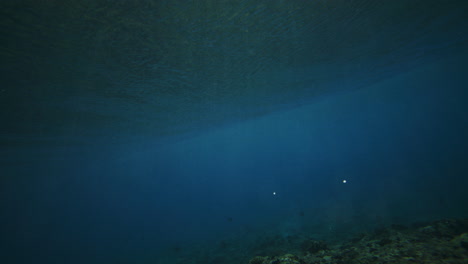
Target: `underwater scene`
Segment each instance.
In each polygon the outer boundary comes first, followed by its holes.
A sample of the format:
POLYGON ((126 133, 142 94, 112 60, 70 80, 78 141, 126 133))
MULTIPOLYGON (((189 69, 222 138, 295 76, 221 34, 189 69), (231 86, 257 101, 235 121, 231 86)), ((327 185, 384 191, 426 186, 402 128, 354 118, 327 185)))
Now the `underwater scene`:
POLYGON ((468 264, 468 2, 464 0, 32 0, 2 0, 0 9, 0 264, 46 263, 59 264, 390 264, 431 263, 468 264))

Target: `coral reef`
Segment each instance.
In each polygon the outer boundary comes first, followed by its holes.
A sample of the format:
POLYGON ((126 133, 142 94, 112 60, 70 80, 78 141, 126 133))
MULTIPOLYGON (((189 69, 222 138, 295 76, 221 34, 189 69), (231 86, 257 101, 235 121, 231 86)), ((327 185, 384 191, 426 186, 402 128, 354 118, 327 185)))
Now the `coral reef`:
POLYGON ((309 239, 308 239, 301 244, 301 248, 303 252, 305 252, 313 254, 318 252, 322 250, 327 250, 328 248, 327 244, 323 241, 317 241, 309 239))
POLYGON ((314 232, 300 231, 296 233, 286 235, 277 232, 255 233, 251 231, 242 234, 230 239, 224 239, 214 245, 187 246, 182 250, 171 250, 176 256, 176 260, 156 262, 160 263, 195 264, 323 264, 410 264, 418 263, 433 264, 437 263, 446 264, 468 264, 468 219, 450 220, 446 219, 432 222, 416 223, 409 225, 391 225, 385 228, 379 228, 373 231, 362 232, 341 240, 334 236, 329 239, 314 232))
POLYGON ((290 254, 285 254, 285 255, 277 257, 255 257, 251 260, 250 260, 249 264, 305 264, 305 262, 298 257, 294 255, 290 254))
POLYGON ((468 263, 468 220, 441 220, 436 222, 415 224, 409 227, 398 225, 394 225, 387 228, 379 229, 371 233, 362 234, 348 242, 330 247, 322 241, 307 240, 301 243, 302 255, 296 256, 289 254, 277 257, 263 256, 258 256, 251 259, 249 264, 288 264, 292 263, 299 264, 361 264, 386 263, 390 264, 419 263, 444 263, 459 264, 468 263))

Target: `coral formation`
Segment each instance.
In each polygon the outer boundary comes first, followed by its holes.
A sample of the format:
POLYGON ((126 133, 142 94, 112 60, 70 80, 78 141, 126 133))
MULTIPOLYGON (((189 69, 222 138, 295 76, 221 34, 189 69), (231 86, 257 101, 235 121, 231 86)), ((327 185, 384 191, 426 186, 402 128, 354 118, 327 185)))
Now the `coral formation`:
POLYGON ((396 264, 413 263, 444 263, 459 264, 468 263, 468 220, 442 220, 430 223, 416 224, 410 227, 395 225, 383 229, 379 229, 371 233, 363 234, 348 242, 335 245, 329 248, 323 241, 305 240, 301 245, 303 255, 297 256, 288 254, 278 257, 254 257, 249 264, 284 264, 288 263, 303 264, 364 264, 392 263, 396 264))
POLYGON ((259 234, 252 234, 239 236, 234 239, 224 239, 214 247, 199 247, 192 250, 185 247, 183 251, 177 250, 178 260, 166 263, 189 264, 237 264, 241 263, 256 264, 399 264, 421 263, 468 264, 468 219, 462 220, 443 220, 414 224, 406 226, 402 225, 394 225, 359 234, 340 241, 334 237, 330 239, 319 237, 327 241, 318 240, 319 236, 305 232, 299 232, 285 236, 274 232, 259 234))
POLYGON ((322 250, 327 250, 328 248, 327 244, 323 241, 317 241, 309 239, 309 240, 304 241, 301 245, 301 248, 303 252, 305 252, 313 254, 318 252, 322 250))
POLYGON ((298 257, 294 255, 290 254, 285 254, 285 255, 277 257, 261 257, 259 256, 255 257, 251 260, 250 260, 249 264, 305 264, 305 262, 298 257))

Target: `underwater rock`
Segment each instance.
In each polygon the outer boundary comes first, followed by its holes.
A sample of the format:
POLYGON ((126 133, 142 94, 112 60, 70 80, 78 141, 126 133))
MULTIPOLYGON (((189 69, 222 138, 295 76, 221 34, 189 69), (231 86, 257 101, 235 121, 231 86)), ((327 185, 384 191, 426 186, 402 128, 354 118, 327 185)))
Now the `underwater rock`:
POLYGON ((303 260, 296 256, 291 254, 285 254, 285 255, 277 257, 263 257, 257 256, 250 260, 249 264, 306 264, 303 260))
POLYGON ((270 264, 304 264, 304 261, 302 260, 298 257, 294 255, 290 254, 288 254, 278 257, 276 261, 270 264))
POLYGON ((462 248, 466 250, 468 250, 468 233, 464 233, 454 238, 453 241, 455 244, 456 245, 461 247, 462 248))
POLYGON ((313 240, 308 238, 311 234, 300 234, 286 238, 280 235, 269 235, 255 236, 250 240, 246 240, 242 237, 237 240, 229 240, 221 241, 219 246, 209 248, 205 251, 201 251, 197 248, 193 254, 189 254, 190 250, 186 248, 178 253, 179 261, 170 263, 181 264, 237 264, 241 263, 258 264, 394 264, 413 264, 417 263, 446 264, 468 264, 468 219, 462 220, 444 220, 414 224, 410 226, 393 225, 386 228, 381 228, 373 232, 368 232, 357 235, 354 239, 343 240, 333 243, 313 240))
POLYGON ((303 252, 309 253, 312 254, 316 253, 322 250, 327 250, 328 248, 327 244, 323 241, 310 240, 306 240, 301 244, 301 248, 303 252))
POLYGON ((398 226, 391 226, 387 228, 382 228, 372 233, 365 233, 347 242, 336 244, 330 247, 322 241, 306 240, 300 244, 304 256, 284 255, 280 257, 258 257, 251 260, 250 264, 320 264, 378 264, 382 263, 395 264, 426 263, 468 264, 468 219, 465 220, 441 220, 410 227, 398 226))
POLYGON ((253 258, 249 261, 249 264, 261 264, 266 263, 269 259, 269 257, 265 257, 257 256, 253 258))

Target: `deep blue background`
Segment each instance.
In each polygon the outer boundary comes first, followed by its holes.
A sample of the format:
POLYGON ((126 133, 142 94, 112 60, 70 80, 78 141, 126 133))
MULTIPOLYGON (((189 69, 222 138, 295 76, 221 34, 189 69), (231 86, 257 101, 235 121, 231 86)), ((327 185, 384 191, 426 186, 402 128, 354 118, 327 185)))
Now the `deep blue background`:
POLYGON ((121 260, 147 256, 175 245, 214 241, 247 228, 253 233, 262 231, 287 232, 308 224, 323 228, 344 228, 361 230, 382 224, 411 222, 449 217, 466 217, 467 193, 467 100, 466 53, 457 54, 358 90, 330 94, 298 108, 275 113, 256 119, 224 126, 208 132, 172 141, 100 148, 49 150, 45 148, 31 149, 30 155, 37 155, 37 162, 30 156, 17 157, 16 166, 3 166, 1 194, 2 259, 10 259, 7 263, 45 259, 54 263, 71 263, 107 261, 115 257, 121 260), (306 216, 297 218, 300 211, 306 216))
POLYGON ((172 255, 205 250, 225 239, 233 239, 249 246, 265 234, 287 236, 296 233, 337 243, 355 233, 393 224, 406 224, 435 219, 468 217, 468 104, 467 1, 447 0, 382 1, 364 0, 316 1, 94 1, 2 1, 0 16, 0 263, 176 263, 169 256, 166 262, 156 260, 172 255))

